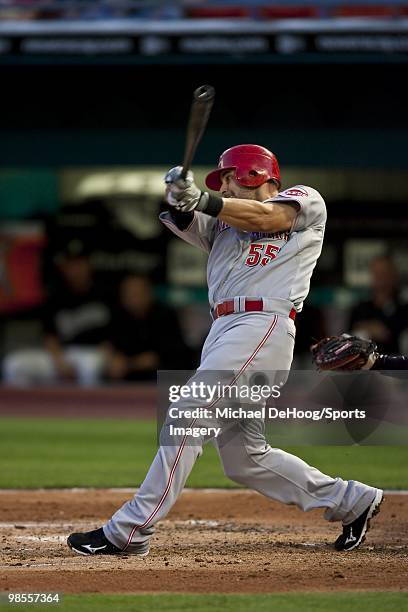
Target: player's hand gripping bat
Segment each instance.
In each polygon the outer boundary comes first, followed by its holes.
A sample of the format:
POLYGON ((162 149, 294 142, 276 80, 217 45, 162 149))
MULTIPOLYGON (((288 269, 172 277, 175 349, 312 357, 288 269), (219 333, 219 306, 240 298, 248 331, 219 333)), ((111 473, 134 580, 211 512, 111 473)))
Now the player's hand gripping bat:
POLYGON ((210 196, 207 192, 203 192, 194 184, 192 172, 189 171, 195 152, 205 130, 215 97, 215 89, 209 85, 204 85, 197 88, 194 92, 187 129, 183 164, 169 170, 165 177, 165 182, 168 186, 166 192, 166 200, 174 208, 184 213, 196 210, 216 217, 222 207, 221 198, 215 203, 209 204, 210 196))

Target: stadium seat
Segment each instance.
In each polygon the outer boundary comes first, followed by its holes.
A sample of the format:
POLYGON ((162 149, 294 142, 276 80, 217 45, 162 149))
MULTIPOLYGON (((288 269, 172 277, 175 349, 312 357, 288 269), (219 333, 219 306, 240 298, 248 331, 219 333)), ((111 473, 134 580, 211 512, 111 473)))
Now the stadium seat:
POLYGON ((262 8, 261 6, 260 13, 263 18, 270 19, 304 18, 314 18, 318 17, 318 10, 316 7, 308 6, 267 6, 262 8))
POLYGON ((198 7, 187 7, 185 10, 185 16, 192 18, 208 18, 212 19, 217 18, 248 18, 250 14, 249 8, 241 6, 207 6, 209 7, 200 6, 198 7))
POLYGON ((397 6, 375 5, 346 5, 338 7, 334 11, 334 16, 341 17, 348 17, 352 18, 357 17, 366 17, 377 18, 392 17, 397 14, 397 6))

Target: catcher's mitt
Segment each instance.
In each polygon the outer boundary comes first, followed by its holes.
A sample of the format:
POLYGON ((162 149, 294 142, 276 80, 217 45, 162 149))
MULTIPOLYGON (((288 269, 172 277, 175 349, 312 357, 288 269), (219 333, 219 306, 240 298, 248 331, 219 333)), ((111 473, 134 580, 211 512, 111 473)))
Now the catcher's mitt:
POLYGON ((374 364, 378 355, 376 345, 373 341, 346 334, 329 337, 322 339, 311 347, 312 359, 319 370, 347 370, 370 369, 374 364))

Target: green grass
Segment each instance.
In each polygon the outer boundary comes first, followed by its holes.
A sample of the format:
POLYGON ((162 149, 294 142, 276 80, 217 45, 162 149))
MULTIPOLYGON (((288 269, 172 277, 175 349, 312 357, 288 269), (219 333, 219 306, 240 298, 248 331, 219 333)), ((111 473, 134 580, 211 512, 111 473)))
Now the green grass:
MULTIPOLYGON (((0 420, 0 488, 20 488, 90 486, 99 487, 122 486, 138 486, 143 479, 156 451, 156 427, 154 422, 142 421, 105 420, 21 419, 5 418, 0 420)), ((387 488, 408 488, 408 446, 393 447, 369 446, 329 446, 325 447, 301 446, 284 449, 299 456, 310 464, 331 475, 360 480, 370 484, 387 488)), ((235 485, 223 475, 217 453, 211 445, 207 445, 202 456, 197 462, 187 483, 191 487, 230 487, 235 485)))
POLYGON ((43 606, 35 605, 27 606, 19 605, 0 607, 0 609, 27 611, 38 610, 45 611, 60 610, 64 612, 85 611, 94 612, 108 610, 116 612, 134 611, 139 612, 149 612, 158 609, 162 612, 223 612, 265 612, 273 610, 281 612, 316 611, 324 611, 331 612, 367 609, 371 612, 403 611, 408 609, 408 593, 402 593, 358 592, 344 593, 306 593, 284 594, 215 594, 195 595, 191 594, 123 595, 65 595, 61 604, 43 606))
MULTIPOLYGON (((144 478, 156 451, 156 424, 152 421, 104 420, 20 419, 0 419, 0 488, 72 487, 77 486, 105 487, 116 486, 135 486, 140 484, 144 478)), ((214 447, 206 448, 205 461, 199 459, 189 486, 227 486, 230 481, 224 478, 214 447)))

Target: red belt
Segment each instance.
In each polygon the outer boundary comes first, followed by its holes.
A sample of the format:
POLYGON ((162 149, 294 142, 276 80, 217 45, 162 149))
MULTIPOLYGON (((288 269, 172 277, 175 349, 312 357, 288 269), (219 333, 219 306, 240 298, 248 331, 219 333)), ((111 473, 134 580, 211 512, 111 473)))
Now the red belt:
MULTIPOLYGON (((217 306, 213 311, 213 317, 215 321, 219 316, 223 316, 235 313, 235 306, 234 301, 233 299, 227 300, 217 305, 217 306)), ((249 299, 245 298, 244 309, 245 310, 237 312, 247 312, 264 311, 264 305, 262 299, 249 299)), ((290 311, 288 316, 294 321, 296 316, 296 311, 293 307, 290 311)))

